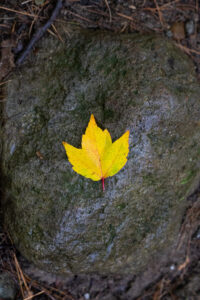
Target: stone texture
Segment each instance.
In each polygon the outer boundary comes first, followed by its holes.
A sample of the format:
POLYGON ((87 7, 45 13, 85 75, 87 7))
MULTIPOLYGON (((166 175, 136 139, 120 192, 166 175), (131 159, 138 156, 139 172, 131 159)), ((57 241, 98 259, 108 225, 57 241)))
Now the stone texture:
POLYGON ((11 300, 15 299, 16 294, 17 292, 17 288, 15 283, 12 277, 8 273, 4 272, 0 274, 0 299, 5 300, 11 300))
POLYGON ((7 88, 7 97, 4 109, 5 124, 0 133, 4 140, 3 151, 3 168, 5 189, 4 206, 5 222, 16 245, 23 255, 40 267, 52 272, 60 274, 97 272, 102 274, 109 273, 127 273, 140 270, 148 264, 152 257, 162 258, 176 241, 186 203, 186 197, 195 187, 199 179, 200 130, 199 121, 200 115, 199 86, 196 80, 192 62, 169 41, 158 37, 134 35, 120 35, 82 32, 74 35, 63 45, 50 38, 43 40, 40 50, 12 79, 7 88), (67 159, 61 142, 64 140, 75 146, 80 148, 81 139, 92 112, 100 127, 108 129, 113 139, 117 139, 125 130, 130 129, 130 152, 126 166, 115 176, 105 181, 105 192, 101 192, 101 182, 94 182, 75 173, 67 159))

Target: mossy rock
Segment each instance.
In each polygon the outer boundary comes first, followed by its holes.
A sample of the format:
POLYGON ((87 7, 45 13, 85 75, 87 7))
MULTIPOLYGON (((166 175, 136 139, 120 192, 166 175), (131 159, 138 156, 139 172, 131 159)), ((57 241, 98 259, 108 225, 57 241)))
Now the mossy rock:
POLYGON ((4 113, 5 124, 2 131, 3 147, 4 200, 3 205, 6 225, 14 242, 22 254, 39 267, 55 273, 61 274, 97 272, 101 274, 116 273, 127 273, 142 270, 155 255, 159 259, 165 255, 176 241, 186 203, 186 198, 195 187, 199 179, 200 133, 199 121, 200 117, 200 87, 196 80, 192 62, 169 41, 156 36, 120 35, 92 32, 83 32, 66 39, 65 46, 51 38, 44 39, 39 50, 8 84, 4 113), (105 192, 102 191, 100 182, 94 182, 75 173, 67 159, 62 143, 63 140, 79 148, 81 144, 81 137, 87 125, 92 112, 100 127, 108 129, 114 140, 120 137, 126 130, 130 129, 130 151, 127 164, 118 174, 105 180, 105 192))

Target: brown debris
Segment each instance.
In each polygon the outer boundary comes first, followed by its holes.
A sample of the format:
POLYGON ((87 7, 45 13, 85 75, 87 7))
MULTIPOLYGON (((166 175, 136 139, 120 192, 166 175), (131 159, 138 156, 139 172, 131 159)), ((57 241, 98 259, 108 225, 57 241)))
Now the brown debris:
POLYGON ((40 151, 36 151, 36 154, 39 159, 42 160, 44 159, 44 157, 40 151))
POLYGON ((56 18, 61 8, 62 8, 63 0, 57 0, 57 2, 53 11, 50 17, 46 23, 41 27, 39 28, 35 34, 31 39, 28 44, 26 48, 20 55, 16 62, 17 65, 21 65, 30 52, 34 46, 38 41, 44 34, 49 28, 52 24, 56 18))
POLYGON ((156 0, 154 0, 154 1, 156 8, 157 11, 159 16, 160 22, 163 28, 164 28, 164 21, 162 13, 160 8, 156 0))
POLYGON ((9 38, 11 39, 3 40, 1 43, 1 51, 0 70, 0 82, 4 79, 15 66, 14 59, 14 55, 12 51, 12 49, 16 46, 16 42, 14 38, 9 38))
POLYGON ((20 14, 34 18, 38 16, 37 15, 29 13, 25 11, 12 9, 4 6, 0 6, 1 11, 2 10, 5 10, 10 12, 14 12, 15 13, 20 14))
POLYGON ((17 273, 18 280, 20 287, 21 293, 24 300, 28 298, 28 299, 32 299, 34 296, 30 289, 29 288, 26 280, 22 270, 20 266, 16 256, 15 253, 13 254, 15 266, 17 273))
POLYGON ((173 34, 173 38, 178 41, 180 41, 184 39, 185 39, 185 29, 184 25, 185 26, 183 22, 176 22, 172 24, 171 29, 171 30, 173 34))
POLYGON ((188 265, 190 263, 190 259, 188 255, 187 255, 185 260, 180 266, 179 264, 178 270, 181 271, 185 269, 188 265))
POLYGON ((112 22, 112 16, 110 7, 107 0, 104 0, 109 12, 109 21, 112 22))

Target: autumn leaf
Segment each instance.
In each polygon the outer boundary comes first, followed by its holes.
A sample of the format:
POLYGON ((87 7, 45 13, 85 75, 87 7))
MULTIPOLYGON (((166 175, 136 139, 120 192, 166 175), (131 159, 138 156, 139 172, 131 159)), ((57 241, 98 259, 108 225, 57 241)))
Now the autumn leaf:
POLYGON ((104 191, 104 179, 114 175, 120 171, 126 163, 129 150, 129 131, 126 131, 119 139, 112 143, 112 140, 110 134, 107 129, 103 130, 99 127, 97 125, 93 114, 92 114, 87 128, 85 133, 82 137, 82 149, 78 149, 67 143, 63 141, 63 145, 66 151, 69 161, 72 165, 74 171, 83 176, 91 179, 95 181, 102 180, 102 186, 104 191))

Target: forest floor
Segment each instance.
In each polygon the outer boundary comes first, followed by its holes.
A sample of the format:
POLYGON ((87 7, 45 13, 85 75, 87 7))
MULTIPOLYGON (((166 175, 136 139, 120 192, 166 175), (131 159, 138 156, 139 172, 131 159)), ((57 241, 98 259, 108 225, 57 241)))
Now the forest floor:
MULTIPOLYGON (((173 40, 175 44, 193 60, 195 66, 197 78, 200 79, 200 5, 198 0, 126 0, 60 0, 56 1, 48 0, 1 0, 0 5, 0 99, 2 103, 4 96, 4 87, 13 72, 21 66, 31 52, 37 53, 38 41, 45 35, 51 34, 62 43, 62 37, 59 32, 59 27, 61 23, 75 24, 81 28, 105 30, 116 33, 131 33, 138 32, 142 34, 155 33, 173 40)), ((58 280, 50 284, 44 279, 36 280, 25 273, 22 265, 26 264, 15 248, 4 226, 0 223, 0 273, 6 272, 10 274, 17 287, 16 299, 55 299, 76 300, 80 299, 103 300, 162 299, 200 299, 200 188, 188 198, 188 207, 183 218, 178 245, 179 252, 182 257, 182 263, 178 265, 174 264, 167 268, 161 268, 156 276, 151 276, 154 271, 150 270, 142 277, 131 275, 124 279, 119 276, 88 276, 87 278, 77 274, 64 283, 58 280)))

